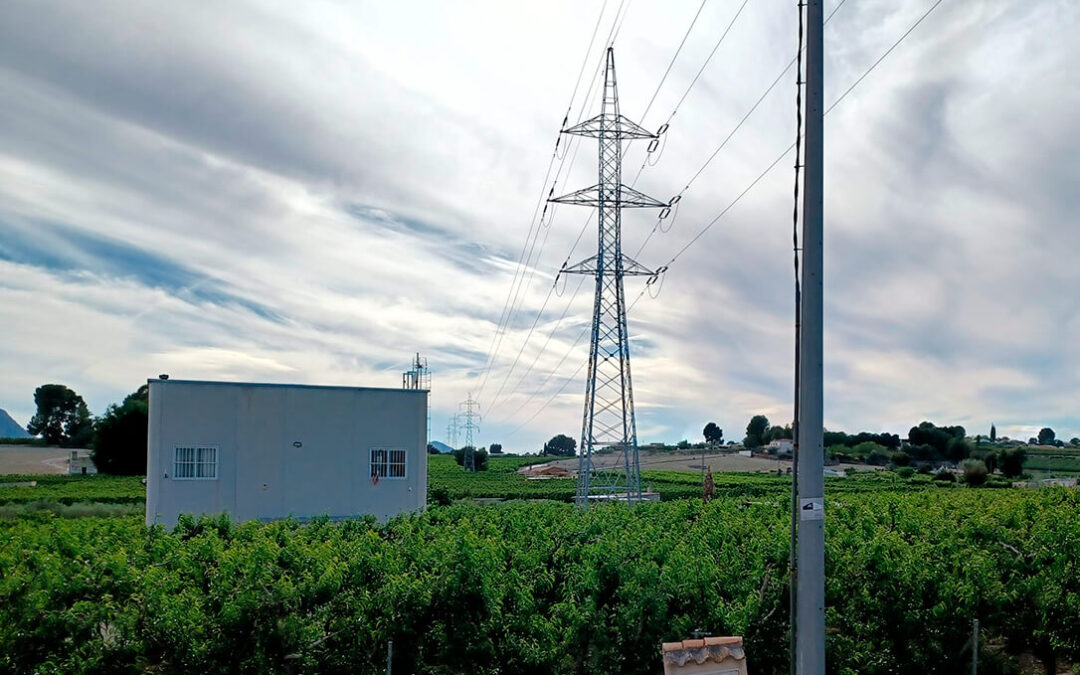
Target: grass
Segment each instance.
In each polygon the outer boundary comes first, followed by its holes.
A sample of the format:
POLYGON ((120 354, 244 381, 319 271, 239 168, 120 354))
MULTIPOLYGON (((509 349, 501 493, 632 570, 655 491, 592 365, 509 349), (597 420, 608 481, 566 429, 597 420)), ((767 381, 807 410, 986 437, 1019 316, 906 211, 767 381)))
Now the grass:
POLYGON ((46 500, 68 505, 80 502, 94 502, 108 504, 142 504, 145 500, 145 487, 142 483, 143 476, 69 475, 12 475, 0 476, 0 504, 22 504, 46 500), (7 484, 30 481, 36 482, 36 486, 11 486, 7 484))
POLYGON ((34 516, 39 514, 48 513, 63 518, 109 517, 141 516, 145 511, 144 505, 135 503, 117 503, 81 502, 66 504, 51 500, 37 500, 28 502, 0 504, 0 519, 5 519, 34 516))

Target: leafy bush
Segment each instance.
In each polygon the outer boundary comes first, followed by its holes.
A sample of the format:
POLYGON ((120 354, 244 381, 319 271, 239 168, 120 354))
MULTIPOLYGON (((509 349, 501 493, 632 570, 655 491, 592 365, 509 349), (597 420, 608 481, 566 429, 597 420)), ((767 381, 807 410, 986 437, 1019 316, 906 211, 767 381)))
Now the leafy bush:
MULTIPOLYGON (((494 508, 456 505, 377 524, 371 519, 237 524, 222 518, 184 519, 173 532, 145 527, 136 517, 63 520, 50 514, 0 522, 0 670, 21 673, 259 673, 263 672, 382 673, 388 640, 395 641, 395 673, 643 674, 659 670, 658 645, 701 628, 715 634, 742 634, 758 674, 787 673, 787 554, 789 505, 782 492, 750 504, 742 496, 625 507, 613 504, 582 511, 566 504, 516 503, 494 508), (699 602, 700 589, 709 589, 721 602, 699 602)), ((830 496, 826 566, 827 660, 835 673, 919 673, 932 661, 935 673, 967 672, 971 652, 958 648, 970 635, 971 617, 977 614, 985 641, 996 646, 993 659, 1035 654, 1045 662, 1080 660, 1080 575, 1075 575, 1080 537, 1080 492, 1057 489, 1037 491, 939 490, 913 493, 837 494, 830 496)), ((783 478, 740 476, 731 480, 782 485, 783 478)), ((857 480, 896 484, 895 477, 874 475, 857 480)))
POLYGON ((970 486, 980 486, 986 483, 988 472, 985 463, 977 459, 965 459, 959 464, 963 472, 962 477, 964 482, 970 486))
POLYGON ((1003 449, 999 455, 998 461, 1002 474, 1008 477, 1019 477, 1023 471, 1024 464, 1027 458, 1027 450, 1021 447, 1003 449))
POLYGON ((888 452, 882 447, 875 444, 867 444, 876 446, 874 449, 870 450, 868 455, 866 455, 866 463, 872 465, 883 466, 889 464, 891 458, 888 452))
POLYGON ((95 422, 91 457, 99 472, 115 475, 146 475, 147 465, 148 404, 145 384, 140 390, 126 397, 122 404, 110 406, 102 416, 95 422))
POLYGON ((450 506, 452 502, 448 489, 443 486, 438 486, 429 489, 428 502, 430 505, 445 506, 450 506))
POLYGON ((946 469, 941 469, 934 475, 933 480, 937 481, 952 482, 956 482, 956 478, 955 474, 950 471, 946 469))
POLYGON ((912 478, 915 474, 915 468, 908 466, 902 466, 895 471, 901 478, 908 479, 912 478))
MULTIPOLYGON (((475 471, 486 471, 488 468, 488 461, 489 457, 488 452, 483 448, 478 449, 472 449, 473 455, 473 463, 475 471)), ((462 448, 453 450, 453 457, 459 466, 464 466, 467 448, 462 448)))

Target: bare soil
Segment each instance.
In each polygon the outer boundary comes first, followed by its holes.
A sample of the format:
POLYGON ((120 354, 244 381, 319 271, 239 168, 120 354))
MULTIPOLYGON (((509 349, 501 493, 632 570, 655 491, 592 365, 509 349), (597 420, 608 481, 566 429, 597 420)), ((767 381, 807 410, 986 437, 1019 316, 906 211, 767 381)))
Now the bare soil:
MULTIPOLYGON (((761 457, 746 457, 732 452, 708 453, 704 455, 705 465, 715 473, 732 472, 768 472, 775 473, 779 468, 784 474, 792 465, 792 461, 761 457)), ((698 472, 702 470, 702 454, 641 451, 640 456, 641 470, 646 471, 658 470, 698 472)), ((593 462, 603 468, 610 468, 622 462, 620 453, 594 455, 593 462)), ((552 463, 571 471, 577 471, 577 458, 558 460, 552 463)), ((863 470, 870 468, 880 468, 857 464, 840 464, 829 468, 841 470, 851 468, 863 470)))
MULTIPOLYGON (((68 460, 71 450, 66 448, 38 447, 15 445, 0 445, 0 475, 9 474, 66 474, 68 470, 68 460)), ((84 449, 78 450, 80 456, 88 456, 89 451, 84 449)))

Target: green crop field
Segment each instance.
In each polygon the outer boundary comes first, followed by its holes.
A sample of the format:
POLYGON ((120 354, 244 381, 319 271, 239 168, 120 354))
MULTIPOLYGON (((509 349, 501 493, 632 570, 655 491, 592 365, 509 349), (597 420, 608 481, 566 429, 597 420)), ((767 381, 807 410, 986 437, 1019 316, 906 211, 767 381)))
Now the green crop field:
POLYGON ((1061 448, 1043 447, 1037 447, 1026 450, 1028 455, 1024 465, 1025 471, 1053 473, 1057 474, 1080 474, 1080 448, 1065 447, 1061 448))
MULTIPOLYGON (((652 673, 658 671, 660 642, 687 637, 694 629, 744 636, 753 673, 786 673, 788 504, 780 494, 776 499, 720 498, 704 506, 697 498, 637 506, 605 505, 582 512, 568 504, 517 501, 486 507, 462 504, 395 519, 381 527, 370 520, 233 524, 223 519, 185 520, 171 533, 132 517, 62 519, 45 513, 0 521, 0 671, 16 673, 384 673, 387 640, 394 640, 396 673, 652 673)), ((1016 655, 1080 662, 1080 491, 1055 488, 1040 490, 938 490, 843 493, 828 498, 827 541, 828 659, 832 674, 959 673, 969 669, 971 620, 980 618, 981 672, 1015 672, 1016 655)))
POLYGON ((70 475, 2 475, 0 479, 0 504, 9 504, 48 501, 69 505, 78 502, 95 502, 109 504, 132 504, 145 502, 145 487, 140 476, 70 475), (34 482, 34 486, 12 484, 34 482))
MULTIPOLYGON (((428 463, 428 496, 439 494, 450 500, 471 499, 538 499, 572 502, 575 494, 575 480, 566 478, 531 480, 515 472, 522 466, 541 461, 545 458, 508 456, 489 458, 489 470, 472 473, 467 472, 448 455, 432 455, 428 463)), ((34 504, 38 509, 48 505, 102 504, 135 505, 145 502, 145 488, 140 477, 43 475, 39 476, 0 476, 0 505, 34 504), (13 483, 36 482, 34 487, 13 483)), ((917 475, 907 478, 885 471, 869 471, 842 478, 826 477, 827 488, 832 494, 886 491, 899 492, 956 488, 955 484, 932 481, 929 476, 917 475)), ((719 473, 714 476, 717 496, 757 497, 771 495, 779 497, 790 489, 791 476, 761 473, 719 473)), ((662 500, 701 498, 702 480, 698 473, 674 471, 644 471, 643 485, 660 494, 662 500)), ((994 486, 1006 484, 998 480, 994 486)), ((0 509, 0 517, 8 512, 0 509)), ((67 510, 73 514, 82 512, 67 510)))

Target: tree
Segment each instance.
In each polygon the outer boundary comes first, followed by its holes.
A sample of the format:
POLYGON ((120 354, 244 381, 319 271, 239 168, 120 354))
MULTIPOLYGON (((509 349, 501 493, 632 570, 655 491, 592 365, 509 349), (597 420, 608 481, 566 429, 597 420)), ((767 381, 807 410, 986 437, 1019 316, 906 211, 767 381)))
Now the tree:
POLYGON ((1080 437, 1073 437, 1068 443, 1072 446, 1080 446, 1080 437))
POLYGON ((991 425, 990 434, 990 439, 992 442, 996 442, 997 438, 996 426, 993 424, 991 425))
MULTIPOLYGON (((483 448, 479 449, 473 449, 474 471, 486 471, 488 468, 488 452, 483 448)), ((454 450, 453 455, 458 466, 464 466, 465 455, 470 446, 454 450)))
POLYGON ((986 465, 981 460, 968 458, 962 461, 960 467, 963 472, 962 480, 970 486, 981 486, 986 482, 988 473, 986 465))
POLYGON ((563 434, 560 434, 553 437, 544 444, 541 454, 545 456, 551 455, 556 456, 566 456, 573 457, 576 453, 576 441, 572 438, 563 434))
POLYGON ((945 426, 939 427, 929 421, 925 421, 910 429, 908 437, 909 446, 927 446, 926 450, 922 449, 912 454, 916 457, 930 460, 947 459, 953 462, 958 462, 969 455, 971 450, 965 438, 966 432, 963 426, 945 426))
POLYGON ((503 454, 503 449, 502 451, 503 446, 498 443, 492 443, 488 449, 491 454, 503 454))
POLYGON ((719 444, 723 443, 723 430, 714 422, 710 422, 703 428, 703 435, 706 442, 712 444, 719 444))
POLYGON ((748 448, 753 448, 760 447, 764 442, 764 437, 769 427, 769 419, 764 415, 759 414, 752 417, 746 428, 746 437, 744 438, 743 445, 748 448))
POLYGON ((1027 451, 1021 447, 1007 449, 1002 451, 998 459, 998 464, 1003 475, 1010 478, 1020 476, 1023 471, 1023 465, 1026 459, 1027 451))
POLYGON ((771 442, 771 441, 784 439, 793 440, 793 431, 790 425, 783 427, 775 425, 769 428, 762 438, 763 442, 771 442))
POLYGON ((1038 443, 1041 445, 1054 445, 1055 443, 1056 435, 1052 428, 1044 427, 1038 432, 1038 443))
POLYGON ((148 386, 144 385, 135 392, 127 396, 120 405, 111 405, 95 423, 91 453, 91 457, 99 472, 116 475, 145 475, 147 470, 148 396, 148 386))
POLYGON ((34 398, 37 410, 26 429, 33 435, 41 435, 47 443, 54 445, 78 446, 86 444, 91 438, 93 427, 88 408, 82 397, 64 385, 56 384, 46 384, 35 389, 34 398))

